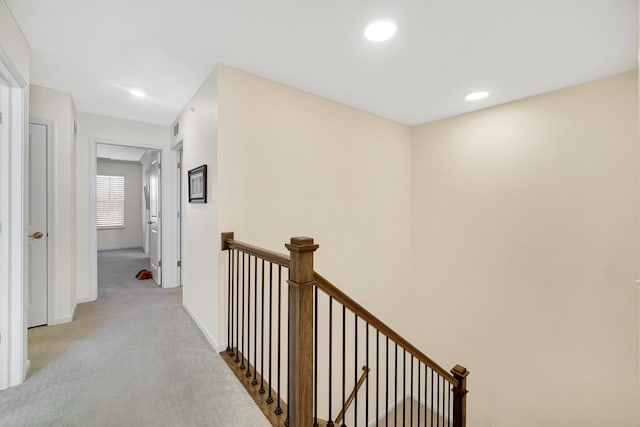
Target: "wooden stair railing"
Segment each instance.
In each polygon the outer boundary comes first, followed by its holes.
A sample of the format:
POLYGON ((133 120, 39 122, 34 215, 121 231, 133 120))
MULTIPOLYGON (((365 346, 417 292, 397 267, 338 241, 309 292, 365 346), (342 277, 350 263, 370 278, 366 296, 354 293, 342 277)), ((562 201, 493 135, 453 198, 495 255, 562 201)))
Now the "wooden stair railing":
POLYGON ((318 247, 311 238, 294 236, 286 246, 290 254, 286 255, 234 240, 234 233, 222 233, 222 249, 229 252, 227 272, 227 348, 221 355, 274 426, 304 427, 346 426, 346 421, 366 426, 385 418, 388 423, 392 414, 396 424, 411 425, 466 427, 467 370, 458 364, 448 372, 313 269, 313 254, 318 247), (335 419, 331 420, 333 408, 340 409, 335 419), (363 391, 365 395, 363 404, 357 405, 363 391), (349 396, 345 396, 347 387, 354 387, 349 396), (364 371, 358 379, 359 366, 363 366, 364 371), (326 415, 327 421, 322 420, 321 413, 326 415), (417 413, 413 408, 417 399, 417 413))

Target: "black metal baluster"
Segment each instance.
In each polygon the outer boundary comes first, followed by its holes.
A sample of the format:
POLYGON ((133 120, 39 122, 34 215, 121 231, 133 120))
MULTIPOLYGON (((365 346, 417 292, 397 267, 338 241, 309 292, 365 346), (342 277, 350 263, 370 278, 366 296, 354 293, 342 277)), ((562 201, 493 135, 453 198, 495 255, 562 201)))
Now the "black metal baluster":
POLYGON ((365 364, 367 371, 367 375, 365 378, 365 426, 369 426, 369 417, 368 419, 369 411, 369 372, 370 374, 369 365, 369 324, 367 321, 366 326, 365 340, 366 344, 365 364))
POLYGON ((242 323, 242 330, 240 338, 241 352, 242 356, 240 358, 240 369, 242 370, 246 368, 244 363, 245 357, 244 345, 245 339, 244 334, 245 330, 244 325, 245 327, 245 277, 246 273, 245 266, 245 259, 246 254, 244 252, 242 255, 242 304, 241 302, 242 310, 242 317, 241 315, 242 323))
POLYGON ((277 320, 277 347, 278 345, 277 354, 277 404, 274 412, 278 415, 282 414, 282 409, 280 404, 281 398, 280 400, 281 393, 280 395, 281 371, 281 286, 281 272, 282 268, 279 264, 278 269, 278 306, 277 311, 278 315, 277 320))
POLYGON ((257 257, 254 257, 254 365, 252 385, 258 385, 257 376, 257 355, 258 351, 257 346, 257 298, 258 294, 257 283, 257 272, 258 268, 257 261, 257 257))
POLYGON ((418 395, 417 397, 418 403, 417 424, 419 427, 420 423, 421 401, 421 364, 420 360, 417 360, 417 367, 418 365, 417 374, 417 389, 418 395))
MULTIPOLYGON (((287 367, 287 416, 285 421, 285 425, 289 427, 290 404, 289 406, 290 398, 290 392, 289 388, 290 380, 289 382, 290 376, 290 357, 292 352, 290 346, 291 341, 290 338, 290 319, 291 321, 290 314, 287 317, 287 345, 288 351, 287 362, 288 360, 287 367)), ((290 306, 291 296, 291 290, 290 286, 287 286, 288 292, 288 306, 290 306)))
POLYGON ((248 278, 247 289, 247 337, 247 348, 246 359, 247 363, 245 375, 247 378, 251 376, 250 349, 251 339, 250 341, 251 333, 250 311, 251 289, 251 255, 249 255, 248 260, 248 273, 247 280, 248 278))
POLYGON ((237 293, 234 289, 234 284, 237 290, 237 273, 234 280, 234 270, 237 271, 237 263, 238 265, 237 253, 234 249, 230 251, 233 253, 232 272, 232 276, 233 284, 231 288, 232 293, 231 304, 231 348, 230 355, 233 356, 237 353, 236 343, 234 340, 234 330, 237 330, 237 322, 234 323, 234 319, 235 311, 234 301, 237 300, 237 293))
POLYGON ((452 419, 451 411, 451 407, 452 393, 450 385, 448 388, 448 427, 452 426, 451 425, 452 419))
POLYGON ((332 415, 332 328, 332 315, 333 299, 330 295, 329 300, 329 339, 328 346, 329 350, 328 357, 328 369, 329 373, 328 382, 328 420, 327 427, 331 427, 334 426, 332 415))
POLYGON ((231 300, 232 278, 232 252, 234 251, 229 251, 228 254, 228 301, 227 312, 228 316, 227 323, 227 347, 226 349, 227 353, 230 353, 231 337, 230 339, 231 331, 231 300))
POLYGON ((265 261, 266 260, 262 259, 261 290, 261 381, 261 385, 259 391, 260 395, 265 393, 264 382, 264 377, 265 373, 264 366, 264 312, 265 277, 265 261))
MULTIPOLYGON (((403 375, 402 394, 401 398, 403 403, 402 421, 402 425, 405 426, 406 420, 406 350, 403 349, 403 375)), ((397 406, 397 401, 396 404, 397 406)))
POLYGON ((240 295, 239 291, 240 278, 239 274, 240 256, 240 251, 237 251, 236 262, 236 282, 235 280, 236 288, 235 296, 236 300, 235 315, 236 316, 235 327, 235 360, 234 360, 237 364, 239 361, 239 349, 240 351, 239 342, 239 328, 240 330, 239 321, 239 307, 240 295))
POLYGON ((386 392, 385 411, 386 425, 388 425, 389 421, 388 417, 389 413, 389 339, 390 338, 386 337, 386 379, 385 383, 386 387, 386 392))
POLYGON ((342 412, 341 427, 345 427, 345 406, 346 398, 345 394, 346 364, 346 308, 343 304, 342 309, 342 412))
POLYGON ((318 427, 317 407, 318 401, 318 288, 316 285, 314 288, 314 397, 313 395, 314 403, 314 427, 318 427))
POLYGON ((438 373, 437 379, 436 394, 437 392, 436 399, 437 408, 436 421, 436 426, 439 427, 440 423, 440 411, 441 407, 440 402, 440 376, 438 373))
POLYGON ((357 366, 358 362, 357 363, 358 357, 358 316, 354 313, 354 327, 355 331, 354 346, 354 390, 356 390, 354 397, 354 427, 357 427, 357 391, 356 387, 358 382, 358 370, 357 366))
MULTIPOLYGON (((414 368, 414 358, 412 354, 411 359, 410 380, 410 397, 411 401, 410 410, 410 426, 413 426, 413 405, 414 407, 413 400, 413 390, 414 368)), ((418 413, 419 411, 419 405, 418 407, 418 413)))
POLYGON ((269 404, 273 403, 272 392, 272 327, 272 298, 273 288, 272 284, 273 278, 273 265, 270 261, 269 266, 269 339, 268 350, 269 356, 268 379, 268 396, 265 403, 269 404))
MULTIPOLYGON (((397 359, 398 355, 398 345, 399 344, 395 343, 394 364, 394 409, 395 407, 394 414, 394 426, 398 425, 397 424, 397 417, 398 413, 397 409, 398 405, 398 363, 397 359)), ((404 402, 403 405, 404 408, 404 402)))
POLYGON ((379 423, 379 413, 380 415, 379 408, 379 330, 376 329, 376 398, 375 413, 376 427, 378 427, 379 423))
POLYGON ((432 368, 431 370, 431 426, 433 427, 434 423, 433 424, 434 406, 434 372, 432 368))
POLYGON ((427 427, 428 415, 428 367, 425 363, 424 382, 424 396, 425 405, 424 403, 425 408, 424 427, 427 427))

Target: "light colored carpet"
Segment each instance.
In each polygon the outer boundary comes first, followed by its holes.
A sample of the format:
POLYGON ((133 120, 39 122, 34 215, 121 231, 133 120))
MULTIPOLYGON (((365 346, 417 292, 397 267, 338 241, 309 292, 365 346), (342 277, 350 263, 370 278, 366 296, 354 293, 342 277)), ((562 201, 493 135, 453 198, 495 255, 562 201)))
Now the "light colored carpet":
POLYGON ((78 305, 74 322, 58 326, 34 328, 29 331, 29 355, 32 365, 27 381, 19 386, 0 392, 0 426, 245 426, 268 427, 269 423, 223 361, 214 351, 182 307, 181 289, 161 289, 150 281, 138 281, 133 278, 139 269, 148 267, 148 258, 139 250, 99 252, 99 297, 97 301, 78 305))

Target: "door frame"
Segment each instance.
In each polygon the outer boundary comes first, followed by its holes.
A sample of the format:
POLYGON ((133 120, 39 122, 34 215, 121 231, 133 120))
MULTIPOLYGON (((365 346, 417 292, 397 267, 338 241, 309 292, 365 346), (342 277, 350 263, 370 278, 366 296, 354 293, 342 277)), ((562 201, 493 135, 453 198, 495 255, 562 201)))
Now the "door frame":
MULTIPOLYGON (((46 190, 47 194, 47 319, 48 325, 52 325, 56 324, 55 308, 55 241, 56 237, 55 228, 55 181, 54 164, 55 130, 56 125, 54 121, 35 118, 29 118, 29 124, 43 125, 47 127, 47 186, 46 190)), ((29 226, 28 221, 25 226, 29 226)), ((27 262, 26 268, 29 267, 27 262)))
POLYGON ((4 106, 5 115, 0 136, 0 221, 2 225, 0 231, 0 337, 0 390, 20 384, 24 381, 30 365, 27 356, 27 315, 26 298, 28 274, 27 234, 26 223, 28 208, 25 195, 28 188, 28 167, 26 156, 28 144, 28 108, 29 92, 28 83, 11 61, 8 54, 0 47, 0 84, 2 92, 0 99, 4 106))
POLYGON ((184 208, 183 198, 182 177, 183 141, 181 138, 179 141, 171 145, 171 150, 175 155, 176 163, 180 163, 180 167, 176 167, 176 191, 175 195, 176 199, 176 209, 177 213, 176 230, 176 239, 177 261, 181 263, 176 268, 176 274, 178 286, 183 286, 182 279, 182 268, 181 266, 184 254, 183 239, 183 226, 185 209, 184 208))
MULTIPOLYGON (((96 300, 98 295, 97 264, 97 239, 96 216, 96 195, 95 178, 97 171, 97 159, 96 150, 97 144, 104 144, 142 148, 159 151, 161 159, 161 164, 172 162, 174 157, 172 150, 168 146, 164 147, 141 143, 132 143, 100 137, 88 137, 89 144, 88 149, 89 163, 87 179, 89 183, 89 230, 88 228, 90 258, 89 269, 90 291, 89 298, 78 302, 83 302, 96 300)), ((177 255, 175 250, 176 228, 172 221, 164 221, 162 225, 162 238, 161 254, 163 265, 177 265, 177 255)), ((162 183, 160 204, 161 210, 161 217, 167 212, 173 212, 175 200, 173 196, 175 189, 175 179, 171 173, 161 174, 162 183)), ((168 288, 177 287, 176 270, 169 268, 162 270, 162 288, 168 288)))

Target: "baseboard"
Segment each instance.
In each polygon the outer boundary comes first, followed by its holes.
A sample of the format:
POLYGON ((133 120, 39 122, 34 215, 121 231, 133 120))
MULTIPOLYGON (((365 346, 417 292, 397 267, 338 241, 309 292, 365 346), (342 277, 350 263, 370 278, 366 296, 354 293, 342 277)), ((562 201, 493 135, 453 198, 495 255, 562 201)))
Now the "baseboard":
POLYGON ((48 324, 50 325, 49 326, 55 325, 72 322, 75 316, 76 309, 78 303, 76 302, 73 307, 70 315, 55 318, 53 322, 48 324))
POLYGON ((78 303, 79 302, 75 302, 73 307, 71 315, 71 320, 72 322, 75 317, 76 311, 78 303))
POLYGON ((24 369, 23 376, 23 380, 25 380, 29 372, 31 365, 31 361, 28 359, 25 364, 24 369))
POLYGON ((132 249, 143 249, 141 245, 125 245, 123 246, 113 246, 102 248, 98 248, 97 250, 98 252, 107 251, 117 250, 132 249))
POLYGON ((49 326, 62 324, 71 322, 73 319, 72 315, 67 315, 69 316, 64 316, 53 319, 55 320, 51 323, 49 323, 49 326))
POLYGON ((185 310, 189 315, 201 331, 209 343, 216 352, 219 353, 225 350, 227 346, 227 343, 218 343, 193 311, 187 303, 183 301, 183 306, 185 310))
POLYGON ((86 296, 88 297, 83 297, 78 299, 77 302, 77 304, 83 304, 81 303, 91 302, 96 300, 97 299, 90 296, 86 296))

